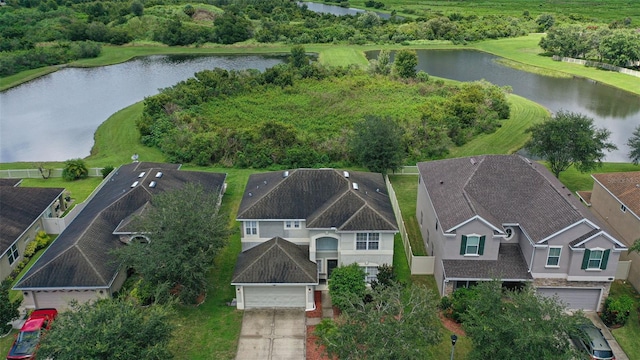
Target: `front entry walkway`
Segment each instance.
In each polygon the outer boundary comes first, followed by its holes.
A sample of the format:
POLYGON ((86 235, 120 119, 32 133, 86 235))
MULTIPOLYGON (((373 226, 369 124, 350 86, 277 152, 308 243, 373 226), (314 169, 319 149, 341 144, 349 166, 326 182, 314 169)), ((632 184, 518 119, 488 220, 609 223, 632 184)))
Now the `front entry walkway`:
POLYGON ((253 309, 244 311, 243 319, 236 360, 298 360, 305 359, 306 352, 305 347, 305 336, 306 332, 305 317, 305 311, 301 309, 272 309, 253 309))

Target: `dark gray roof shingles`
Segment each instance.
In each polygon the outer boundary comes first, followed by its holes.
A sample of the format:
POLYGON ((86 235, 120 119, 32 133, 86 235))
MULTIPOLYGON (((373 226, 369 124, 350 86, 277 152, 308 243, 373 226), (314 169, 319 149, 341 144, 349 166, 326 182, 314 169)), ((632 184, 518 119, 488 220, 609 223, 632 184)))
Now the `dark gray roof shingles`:
POLYGON ((539 241, 560 230, 583 219, 583 215, 564 192, 570 193, 558 182, 551 181, 547 176, 548 171, 541 165, 516 155, 483 155, 472 158, 462 158, 419 163, 418 166, 443 228, 447 230, 476 215, 480 215, 499 229, 505 223, 518 223, 532 237, 533 241, 539 241))
POLYGON ((239 254, 231 283, 234 284, 314 284, 318 283, 316 263, 309 260, 308 246, 300 246, 278 237, 276 237, 239 254))
POLYGON ((528 280, 532 279, 518 244, 500 244, 499 252, 497 260, 481 260, 477 258, 461 260, 442 260, 446 279, 477 279, 488 280, 496 278, 506 281, 511 280, 528 280))
POLYGON ((335 227, 342 230, 383 230, 397 231, 397 225, 383 176, 379 174, 366 172, 349 172, 349 178, 345 177, 343 171, 332 169, 297 169, 288 171, 286 178, 283 171, 254 174, 249 178, 238 213, 237 219, 304 219, 308 228, 328 228, 335 227), (358 190, 353 189, 353 182, 358 184, 358 190))
POLYGON ((33 222, 37 220, 40 215, 63 193, 64 189, 60 188, 37 188, 5 186, 0 186, 0 255, 4 253, 33 222))
POLYGON ((223 186, 226 175, 218 173, 179 171, 179 165, 155 163, 134 163, 121 166, 116 170, 84 208, 17 284, 15 289, 42 288, 108 287, 114 279, 119 267, 109 252, 120 246, 124 246, 113 232, 120 223, 150 200, 154 194, 182 187, 187 182, 201 183, 209 191, 220 190, 223 186), (149 188, 150 181, 156 181, 156 188, 149 188), (155 177, 159 170, 164 174, 160 179, 155 177), (135 181, 139 181, 136 187, 131 186, 135 181), (145 175, 140 178, 139 174, 144 171, 145 175))

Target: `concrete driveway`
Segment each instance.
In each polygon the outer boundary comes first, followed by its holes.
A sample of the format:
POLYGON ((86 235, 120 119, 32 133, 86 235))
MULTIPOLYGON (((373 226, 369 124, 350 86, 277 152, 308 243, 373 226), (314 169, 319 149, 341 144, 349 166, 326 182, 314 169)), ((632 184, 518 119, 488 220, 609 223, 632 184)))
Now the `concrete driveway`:
POLYGON ((306 355, 305 345, 306 325, 305 311, 301 309, 251 309, 244 312, 243 319, 236 360, 298 360, 305 359, 306 355))

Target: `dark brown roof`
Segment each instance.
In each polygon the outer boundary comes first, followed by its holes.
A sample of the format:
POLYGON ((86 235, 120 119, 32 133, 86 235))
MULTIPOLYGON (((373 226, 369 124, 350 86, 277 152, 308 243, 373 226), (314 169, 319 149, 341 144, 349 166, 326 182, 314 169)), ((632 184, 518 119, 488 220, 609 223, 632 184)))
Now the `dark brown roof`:
POLYGON ((279 237, 276 237, 239 254, 231 283, 236 284, 318 284, 317 264, 309 260, 308 246, 302 246, 294 244, 279 237))
POLYGON ((64 191, 62 188, 37 188, 4 186, 0 186, 0 255, 4 254, 15 241, 43 214, 64 191))
POLYGON ((590 191, 578 191, 576 192, 578 196, 587 206, 591 206, 591 200, 592 192, 590 191))
POLYGON ((90 199, 86 206, 15 286, 16 289, 46 288, 95 288, 109 287, 117 274, 119 267, 111 255, 111 250, 123 245, 117 236, 112 234, 120 223, 151 200, 154 195, 161 192, 180 188, 189 182, 202 184, 207 191, 221 191, 226 175, 218 173, 179 171, 179 165, 152 163, 134 163, 125 165, 117 169, 104 181, 94 197, 90 199), (156 182, 155 187, 149 187, 152 181, 156 182), (157 172, 162 172, 162 177, 156 177, 157 172))
POLYGON ((383 176, 377 173, 363 172, 348 172, 348 178, 343 171, 332 169, 297 169, 293 170, 253 174, 249 178, 237 216, 238 220, 251 219, 261 220, 272 219, 295 219, 306 220, 306 228, 335 228, 346 231, 368 230, 397 231, 397 225, 383 176), (354 188, 354 182, 358 188, 354 188))
POLYGON ((473 157, 452 159, 419 163, 418 167, 443 229, 448 230, 475 216, 480 216, 499 229, 505 224, 518 223, 535 242, 539 241, 587 217, 588 210, 542 165, 528 160, 517 155, 485 155, 473 157))
POLYGON ((592 176, 609 191, 630 210, 635 214, 640 217, 640 171, 633 172, 627 172, 609 173, 593 174, 592 176))
POLYGON ((528 271, 528 268, 518 244, 500 244, 499 252, 497 260, 480 260, 476 258, 465 260, 442 260, 446 279, 490 280, 496 278, 505 281, 514 280, 531 280, 532 277, 528 271))

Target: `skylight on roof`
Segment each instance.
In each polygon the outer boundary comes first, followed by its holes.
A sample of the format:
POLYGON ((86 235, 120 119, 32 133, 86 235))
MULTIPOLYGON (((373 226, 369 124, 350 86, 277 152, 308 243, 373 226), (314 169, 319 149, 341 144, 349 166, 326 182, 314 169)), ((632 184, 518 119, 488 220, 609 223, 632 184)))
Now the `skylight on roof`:
POLYGON ((151 181, 149 185, 149 187, 154 188, 156 187, 157 182, 155 181, 151 181))
POLYGON ((143 176, 147 173, 145 172, 141 172, 138 176, 138 178, 140 178, 145 177, 143 176))
POLYGON ((158 171, 155 176, 157 178, 161 178, 163 175, 163 173, 159 171, 158 171))
POLYGON ((343 175, 345 178, 349 178, 350 175, 348 171, 343 171, 343 175))
POLYGON ((358 184, 354 182, 353 184, 352 182, 352 188, 355 190, 359 190, 359 186, 358 184))
POLYGON ((136 187, 139 183, 139 181, 135 181, 131 186, 131 188, 132 188, 136 187))

